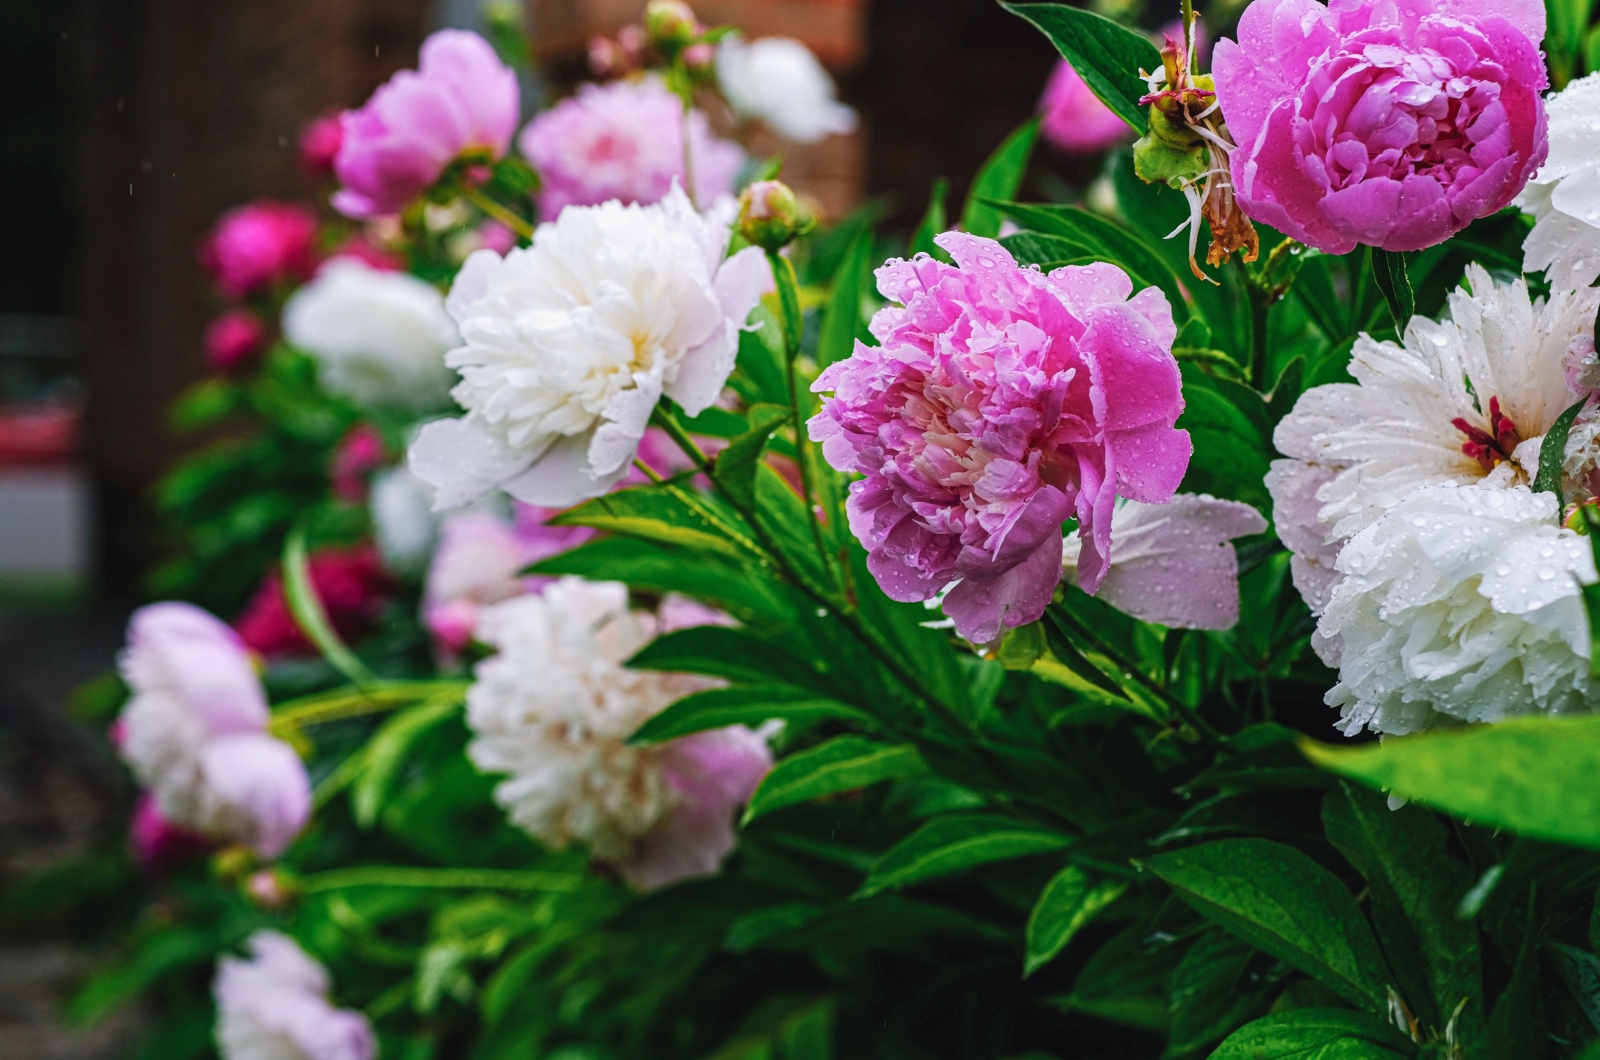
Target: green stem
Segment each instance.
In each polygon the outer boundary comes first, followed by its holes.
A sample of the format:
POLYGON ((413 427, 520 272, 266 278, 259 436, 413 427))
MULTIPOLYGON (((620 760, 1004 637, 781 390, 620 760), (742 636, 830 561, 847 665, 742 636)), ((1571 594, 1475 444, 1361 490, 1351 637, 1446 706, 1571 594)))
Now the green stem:
POLYGON ((275 708, 269 723, 269 731, 280 736, 300 730, 308 726, 381 712, 411 703, 449 694, 464 695, 470 683, 465 681, 434 681, 430 682, 383 682, 350 692, 324 693, 288 701, 275 708))
POLYGON ((379 680, 342 640, 330 621, 310 575, 304 524, 295 527, 286 540, 281 564, 284 594, 291 616, 300 630, 329 664, 351 683, 362 689, 378 686, 379 680))
POLYGON ((299 884, 305 893, 315 893, 364 886, 461 890, 489 890, 546 893, 572 893, 581 889, 585 882, 584 874, 484 869, 440 869, 404 866, 357 866, 312 874, 301 879, 299 884))
POLYGON ((767 257, 778 291, 784 342, 790 410, 793 421, 802 495, 820 564, 825 572, 833 571, 832 558, 824 540, 813 486, 811 461, 808 455, 809 440, 800 407, 800 386, 798 376, 798 360, 803 323, 798 296, 796 279, 791 262, 775 251, 768 250, 767 257))
POLYGON ((492 198, 479 187, 469 186, 464 189, 464 195, 469 201, 485 214, 508 227, 525 241, 531 241, 534 234, 534 228, 532 224, 510 209, 492 198))

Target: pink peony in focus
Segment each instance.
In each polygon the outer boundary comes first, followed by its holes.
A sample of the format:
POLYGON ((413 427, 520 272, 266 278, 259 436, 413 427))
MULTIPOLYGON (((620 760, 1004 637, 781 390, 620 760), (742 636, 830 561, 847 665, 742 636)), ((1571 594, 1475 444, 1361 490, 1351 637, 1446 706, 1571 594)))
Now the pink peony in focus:
MULTIPOLYGON (((533 118, 517 139, 522 152, 542 176, 543 186, 537 197, 541 216, 552 221, 567 205, 593 206, 615 199, 625 204, 653 204, 667 195, 675 179, 683 183, 684 155, 681 131, 684 118, 682 102, 656 78, 619 82, 603 85, 583 84, 575 95, 533 118)), ((696 109, 689 116, 696 202, 703 207, 719 195, 730 194, 746 157, 736 144, 715 137, 704 114, 696 109)))
MULTIPOLYGON (((311 581, 336 632, 347 641, 359 639, 372 629, 390 583, 374 547, 365 544, 350 548, 328 548, 311 555, 308 565, 311 581)), ((280 572, 273 570, 233 625, 246 646, 266 657, 314 653, 314 649, 292 617, 283 588, 280 572)))
POLYGON ((369 477, 388 462, 381 434, 370 424, 361 422, 347 432, 335 451, 329 467, 330 486, 335 497, 348 504, 362 504, 367 498, 369 477))
POLYGON ((1230 158, 1235 193, 1245 214, 1325 252, 1345 254, 1361 243, 1391 251, 1417 250, 1439 243, 1473 221, 1507 206, 1545 159, 1548 147, 1545 109, 1540 94, 1548 82, 1539 47, 1545 28, 1545 7, 1537 0, 1441 0, 1436 4, 1404 5, 1368 0, 1334 0, 1327 8, 1313 0, 1254 0, 1240 19, 1237 42, 1223 39, 1217 46, 1213 74, 1223 114, 1237 147, 1230 158))
POLYGON ((147 791, 139 794, 129 826, 129 837, 135 860, 144 872, 159 875, 205 852, 211 845, 211 840, 194 830, 172 823, 162 814, 154 796, 147 791))
POLYGON ((360 110, 345 112, 341 120, 343 138, 334 167, 343 187, 333 198, 334 207, 349 217, 359 218, 398 213, 425 192, 465 152, 482 153, 487 161, 501 158, 507 152, 519 117, 520 95, 514 72, 500 62, 492 47, 478 35, 460 30, 440 30, 422 44, 418 71, 402 71, 378 89, 360 110))
POLYGON ((1133 129, 1098 98, 1066 59, 1061 59, 1055 67, 1047 83, 1038 108, 1041 115, 1040 134, 1050 143, 1062 151, 1077 154, 1090 154, 1104 150, 1132 136, 1133 129))
POLYGON ((218 315, 207 326, 203 340, 206 363, 211 370, 220 374, 231 374, 253 360, 264 350, 267 340, 266 328, 259 316, 249 309, 235 308, 218 315))
POLYGON ((958 267, 926 257, 891 261, 877 272, 879 290, 896 305, 878 311, 870 328, 882 346, 858 343, 852 356, 825 369, 812 389, 834 392, 808 426, 833 468, 867 476, 851 484, 848 508, 852 531, 869 550, 868 566, 886 595, 901 601, 925 601, 955 583, 942 604, 963 637, 981 644, 1041 616, 1062 574, 1062 522, 1076 515, 1082 540, 1077 577, 1086 591, 1096 592, 1107 571, 1114 500, 1119 495, 1150 504, 1169 500, 1184 475, 1192 449, 1188 433, 1173 426, 1183 408, 1179 370, 1171 352, 1175 331, 1169 303, 1155 287, 1133 294, 1130 278, 1113 265, 1065 266, 1049 273, 1023 268, 995 241, 951 231, 935 238, 958 267))
POLYGON ((374 1032, 366 1017, 357 1011, 335 1008, 328 998, 332 986, 326 969, 290 938, 274 930, 259 930, 248 938, 249 959, 224 956, 219 960, 213 988, 217 1011, 215 1038, 220 1054, 229 1060, 375 1060, 378 1052, 374 1032))
POLYGON ((302 129, 298 143, 301 166, 308 175, 319 180, 333 177, 336 160, 343 142, 343 131, 341 119, 337 113, 323 115, 311 121, 302 129))
MULTIPOLYGON (((141 608, 130 620, 127 646, 120 659, 121 674, 134 693, 118 719, 114 737, 119 753, 152 796, 161 820, 213 837, 245 843, 263 857, 277 857, 303 828, 312 810, 310 786, 303 764, 290 746, 269 734, 267 700, 245 646, 235 632, 211 615, 188 604, 168 602, 141 608)), ((155 854, 161 841, 153 822, 145 819, 135 833, 136 848, 155 854)))
POLYGON ((227 211, 200 243, 196 254, 224 297, 237 300, 261 293, 283 282, 310 278, 317 264, 316 247, 317 222, 312 212, 304 207, 264 199, 227 211))

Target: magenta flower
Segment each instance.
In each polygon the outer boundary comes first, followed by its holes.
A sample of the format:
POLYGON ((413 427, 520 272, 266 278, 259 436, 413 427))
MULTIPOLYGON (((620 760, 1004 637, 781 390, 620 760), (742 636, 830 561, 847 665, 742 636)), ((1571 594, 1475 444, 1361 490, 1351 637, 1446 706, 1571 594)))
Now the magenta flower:
POLYGON ((358 218, 398 213, 436 182, 453 161, 468 151, 494 161, 506 154, 519 117, 520 95, 514 72, 499 61, 492 47, 478 35, 460 30, 440 30, 423 42, 418 71, 402 71, 380 87, 360 110, 345 112, 341 120, 343 137, 334 166, 343 187, 333 198, 334 207, 348 216, 358 218))
POLYGON ((154 796, 147 792, 140 792, 129 826, 129 837, 135 860, 142 870, 153 875, 159 875, 205 852, 212 845, 208 837, 170 821, 162 814, 154 796))
MULTIPOLYGON (((682 137, 683 105, 657 78, 618 82, 602 86, 586 83, 577 94, 535 117, 518 136, 519 147, 544 180, 537 200, 542 218, 552 220, 568 205, 593 206, 615 199, 625 203, 653 204, 667 195, 675 179, 686 186, 682 137)), ((719 195, 730 194, 746 157, 737 144, 715 137, 704 114, 696 109, 688 117, 694 173, 694 197, 702 207, 719 195)))
POLYGON ((1038 107, 1041 117, 1040 133, 1050 143, 1062 151, 1075 154, 1095 154, 1131 137, 1132 128, 1097 97, 1067 60, 1062 59, 1056 65, 1047 83, 1038 107))
POLYGON ((998 242, 952 231, 935 239, 958 262, 955 268, 926 257, 891 261, 877 272, 880 292, 905 306, 880 309, 870 327, 882 346, 857 345, 853 356, 826 369, 812 389, 834 392, 809 426, 833 468, 866 476, 851 485, 848 507, 852 531, 869 550, 868 568, 891 599, 926 601, 954 583, 943 604, 962 636, 982 644, 1041 615, 1062 575, 1062 522, 1076 515, 1082 540, 1077 577, 1093 593, 1107 572, 1113 504, 1118 495, 1153 504, 1169 500, 1184 475, 1192 447, 1187 433, 1173 427, 1183 407, 1170 304, 1155 287, 1133 294, 1129 276, 1108 263, 1064 267, 1048 273, 1019 267, 998 242))
POLYGON ((1254 0, 1240 19, 1237 42, 1219 41, 1214 67, 1218 97, 1236 148, 1230 161, 1235 193, 1246 215, 1328 253, 1346 253, 1361 243, 1391 251, 1417 250, 1439 243, 1474 220, 1509 205, 1547 154, 1546 116, 1540 94, 1548 82, 1539 49, 1546 12, 1539 0, 1448 0, 1422 5, 1336 0, 1326 7, 1312 0, 1254 0))
POLYGON ((339 113, 323 115, 309 122, 301 131, 298 147, 302 169, 311 177, 319 180, 331 177, 335 174, 335 165, 343 140, 343 129, 339 113))
POLYGON ((255 359, 267 345, 267 331, 259 316, 249 309, 236 308, 218 315, 207 325, 203 341, 206 363, 212 371, 223 374, 230 374, 255 359))
POLYGON ((210 273, 220 292, 227 298, 237 300, 261 293, 285 281, 309 279, 317 264, 315 246, 317 227, 316 217, 304 206, 260 200, 226 212, 201 242, 196 253, 202 266, 210 273))

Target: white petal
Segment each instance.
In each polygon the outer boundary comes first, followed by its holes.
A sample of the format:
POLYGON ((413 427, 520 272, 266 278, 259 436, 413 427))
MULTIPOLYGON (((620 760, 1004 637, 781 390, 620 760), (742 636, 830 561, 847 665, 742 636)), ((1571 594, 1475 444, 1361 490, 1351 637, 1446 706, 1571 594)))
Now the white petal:
POLYGON ((434 511, 445 511, 473 501, 501 485, 527 467, 530 462, 529 456, 508 450, 495 435, 485 430, 470 417, 437 420, 423 426, 408 450, 408 465, 412 473, 435 489, 434 511))

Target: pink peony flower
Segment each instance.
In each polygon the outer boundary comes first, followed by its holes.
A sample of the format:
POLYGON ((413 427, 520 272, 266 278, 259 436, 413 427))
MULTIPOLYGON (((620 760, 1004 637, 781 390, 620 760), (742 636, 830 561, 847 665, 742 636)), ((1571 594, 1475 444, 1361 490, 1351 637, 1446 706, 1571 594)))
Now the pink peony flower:
POLYGON ((347 432, 335 451, 329 467, 329 479, 333 495, 347 504, 360 504, 365 502, 368 492, 368 480, 373 473, 386 465, 387 459, 382 437, 370 423, 360 423, 347 432))
POLYGON ((1100 152, 1132 136, 1132 128, 1097 97, 1067 60, 1062 59, 1056 65, 1047 83, 1038 108, 1042 118, 1039 132, 1050 143, 1062 151, 1077 154, 1090 154, 1100 152))
POLYGON ((267 290, 286 281, 308 279, 317 265, 315 246, 317 227, 316 217, 305 207, 262 199, 226 212, 201 242, 196 253, 202 266, 209 272, 221 293, 229 299, 242 299, 267 290))
POLYGON ((148 791, 139 794, 129 826, 129 837, 135 860, 141 869, 150 874, 159 875, 204 853, 211 845, 211 840, 204 835, 168 820, 162 813, 154 796, 148 791))
MULTIPOLYGON (((347 641, 359 639, 372 629, 390 583, 373 546, 365 544, 351 548, 328 548, 311 555, 308 566, 311 581, 335 630, 347 641)), ((296 624, 289 609, 279 572, 275 571, 268 576, 233 626, 246 646, 268 658, 311 653, 315 650, 296 624)))
POLYGON ((1067 266, 1049 273, 1021 268, 998 242, 952 231, 935 238, 959 267, 926 257, 891 261, 877 272, 879 291, 904 305, 880 310, 870 326, 881 347, 858 343, 852 356, 825 369, 812 389, 833 392, 809 427, 833 468, 867 476, 851 485, 848 506, 852 531, 871 552, 867 564, 885 593, 899 601, 927 600, 954 583, 943 604, 962 636, 982 644, 1041 615, 1061 577, 1063 520, 1076 515, 1082 540, 1079 583, 1092 594, 1106 574, 1115 497, 1160 504, 1170 498, 1184 475, 1192 448, 1187 432, 1173 427, 1183 408, 1170 305, 1155 287, 1133 294, 1129 277, 1112 265, 1067 266))
POLYGON ((344 135, 340 116, 335 113, 323 115, 311 121, 302 129, 298 145, 301 165, 305 172, 315 179, 322 180, 333 176, 335 163, 342 145, 344 135))
POLYGON ((259 930, 248 938, 249 960, 224 955, 219 961, 213 988, 217 1008, 216 1039, 221 1055, 232 1060, 260 1060, 295 1057, 305 1060, 374 1060, 378 1051, 372 1027, 365 1016, 353 1010, 335 1008, 328 998, 331 986, 327 970, 287 936, 272 930, 259 930))
POLYGON ((216 316, 207 326, 203 341, 207 366, 213 371, 222 374, 231 374, 257 357, 266 348, 267 334, 265 325, 253 311, 243 308, 235 308, 216 316))
MULTIPOLYGON (((150 793, 161 822, 252 846, 262 857, 276 857, 305 826, 311 810, 311 791, 305 769, 291 747, 267 733, 268 713, 265 696, 242 640, 223 623, 200 609, 182 603, 162 603, 140 609, 130 621, 128 644, 119 666, 133 693, 114 730, 119 753, 150 793)), ((135 822, 135 849, 154 858, 168 839, 149 816, 135 822)))
MULTIPOLYGON (((550 221, 568 205, 593 206, 615 199, 625 203, 653 204, 667 195, 675 179, 685 184, 682 136, 683 108, 681 101, 656 78, 618 82, 603 86, 583 84, 577 94, 535 117, 519 135, 519 147, 544 180, 538 199, 541 216, 550 221)), ((695 199, 702 207, 718 196, 731 193, 745 158, 737 144, 714 137, 705 115, 696 109, 689 116, 695 199)))
POLYGON ((1236 147, 1230 163, 1235 192, 1246 215, 1328 253, 1347 253, 1360 243, 1394 251, 1416 250, 1439 243, 1474 220, 1507 206, 1547 156, 1546 116, 1540 94, 1548 82, 1538 46, 1545 29, 1545 8, 1536 0, 1442 0, 1435 4, 1397 6, 1389 0, 1334 0, 1327 8, 1313 0, 1254 0, 1240 19, 1237 41, 1218 42, 1214 68, 1218 98, 1236 147))
POLYGON ((422 44, 418 71, 402 71, 378 89, 360 110, 345 112, 341 120, 343 138, 334 167, 343 186, 333 198, 334 207, 349 217, 360 218, 400 212, 438 180, 447 168, 465 152, 483 153, 490 160, 501 158, 507 151, 519 116, 520 96, 514 72, 500 62, 492 47, 475 33, 441 29, 422 44))

